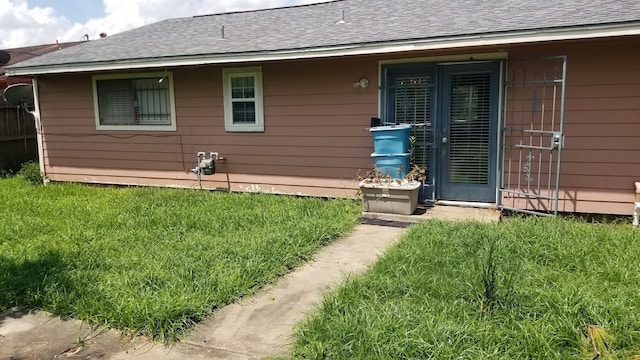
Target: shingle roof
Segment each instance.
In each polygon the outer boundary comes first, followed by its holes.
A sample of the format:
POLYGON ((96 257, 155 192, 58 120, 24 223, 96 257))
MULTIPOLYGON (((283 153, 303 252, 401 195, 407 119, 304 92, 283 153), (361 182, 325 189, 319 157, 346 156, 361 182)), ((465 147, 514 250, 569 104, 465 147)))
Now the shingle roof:
MULTIPOLYGON (((10 66, 14 64, 19 63, 32 58, 73 46, 77 45, 81 42, 69 42, 67 43, 50 44, 8 49, 4 49, 11 55, 10 61, 5 65, 10 66)), ((4 68, 6 67, 3 64, 0 68, 0 76, 5 74, 4 68)))
POLYGON ((640 0, 546 0, 542 1, 522 0, 339 0, 319 4, 264 10, 219 14, 187 18, 169 19, 26 61, 13 68, 54 65, 98 63, 183 56, 221 55, 290 50, 296 51, 345 45, 398 42, 406 40, 443 38, 474 34, 488 34, 568 27, 581 27, 606 24, 640 23, 640 0))

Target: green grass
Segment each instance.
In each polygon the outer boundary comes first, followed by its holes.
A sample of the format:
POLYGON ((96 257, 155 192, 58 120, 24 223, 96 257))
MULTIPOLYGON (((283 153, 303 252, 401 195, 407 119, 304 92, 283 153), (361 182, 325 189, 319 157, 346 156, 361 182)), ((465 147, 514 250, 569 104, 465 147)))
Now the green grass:
POLYGON ((594 352, 588 333, 613 336, 616 341, 609 341, 600 359, 628 359, 640 354, 640 233, 628 224, 591 224, 579 221, 550 218, 513 218, 499 224, 429 222, 412 228, 399 244, 388 253, 365 275, 351 279, 324 300, 322 307, 297 329, 294 357, 311 359, 332 358, 341 359, 590 359, 594 352))
POLYGON ((216 308, 251 293, 310 258, 316 250, 347 231, 354 225, 359 214, 359 207, 354 201, 301 198, 260 194, 226 194, 201 191, 146 188, 103 188, 69 184, 53 184, 49 186, 32 186, 19 177, 0 180, 0 310, 12 307, 36 308, 129 332, 146 334, 159 340, 173 341, 216 308))

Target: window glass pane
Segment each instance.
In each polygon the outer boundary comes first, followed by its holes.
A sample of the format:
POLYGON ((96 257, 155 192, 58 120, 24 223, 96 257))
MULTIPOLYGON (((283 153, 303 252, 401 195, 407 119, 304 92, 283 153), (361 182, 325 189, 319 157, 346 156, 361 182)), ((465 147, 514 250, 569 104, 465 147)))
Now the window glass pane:
POLYGON ((473 73, 471 74, 455 74, 451 76, 451 94, 450 113, 451 119, 449 140, 451 147, 449 154, 449 178, 452 183, 479 184, 489 184, 490 178, 489 170, 490 158, 490 151, 491 73, 473 73))
MULTIPOLYGON (((413 75, 395 75, 393 78, 393 87, 389 90, 392 92, 394 101, 392 105, 393 113, 395 117, 395 122, 400 124, 430 124, 432 110, 431 106, 433 84, 431 76, 427 74, 417 74, 413 75)), ((411 136, 415 136, 415 140, 412 156, 412 161, 416 164, 425 169, 427 178, 429 179, 430 160, 431 156, 433 129, 430 125, 424 126, 414 126, 411 130, 411 136)))
POLYGON ((243 94, 243 89, 241 88, 232 88, 232 98, 236 99, 240 99, 244 97, 243 94))
POLYGON ((253 88, 254 86, 254 77, 252 76, 236 76, 232 77, 232 87, 237 88, 253 88))
POLYGON ((98 95, 98 102, 100 121, 100 125, 171 125, 169 90, 169 80, 159 82, 157 78, 149 79, 126 79, 98 80, 96 84, 98 95))
POLYGON ((239 77, 233 77, 232 76, 231 81, 232 88, 236 89, 237 88, 242 88, 243 86, 243 78, 239 77))
POLYGON ((135 98, 134 107, 136 111, 137 124, 152 125, 156 124, 163 125, 169 125, 171 121, 169 107, 169 100, 168 81, 159 82, 155 79, 137 79, 133 81, 135 92, 135 98))
POLYGON ((247 123, 251 124, 256 122, 255 115, 255 102, 251 101, 252 102, 233 102, 233 123, 241 123, 245 124, 247 123))
POLYGON ((246 99, 255 97, 255 82, 253 76, 246 77, 231 77, 231 88, 232 98, 237 99, 246 99))
POLYGON ((134 116, 133 97, 133 92, 130 80, 101 80, 96 83, 98 96, 99 111, 100 123, 104 125, 129 125, 133 123, 134 116))

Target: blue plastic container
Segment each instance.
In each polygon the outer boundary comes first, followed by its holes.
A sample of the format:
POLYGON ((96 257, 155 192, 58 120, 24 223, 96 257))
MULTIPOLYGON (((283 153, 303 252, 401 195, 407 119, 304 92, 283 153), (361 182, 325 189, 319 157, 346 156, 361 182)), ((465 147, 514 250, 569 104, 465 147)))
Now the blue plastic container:
POLYGON ((370 128, 370 131, 372 135, 374 144, 374 152, 377 154, 403 154, 409 152, 409 133, 412 126, 404 124, 402 125, 382 126, 370 128))
POLYGON ((410 156, 408 153, 404 154, 382 154, 374 153, 371 155, 377 172, 384 176, 390 175, 393 178, 403 178, 409 172, 410 160, 410 156))

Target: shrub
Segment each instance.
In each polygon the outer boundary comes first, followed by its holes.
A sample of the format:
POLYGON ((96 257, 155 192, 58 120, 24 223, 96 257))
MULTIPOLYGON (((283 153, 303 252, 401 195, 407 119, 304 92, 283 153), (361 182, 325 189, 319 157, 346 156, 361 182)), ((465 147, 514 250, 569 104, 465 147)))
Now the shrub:
POLYGON ((18 173, 20 177, 21 177, 29 182, 34 185, 38 185, 43 183, 43 178, 40 171, 39 163, 35 161, 28 161, 30 162, 23 163, 21 168, 18 173))
POLYGON ((7 178, 13 175, 14 175, 12 170, 10 169, 8 169, 0 168, 0 179, 7 178))

